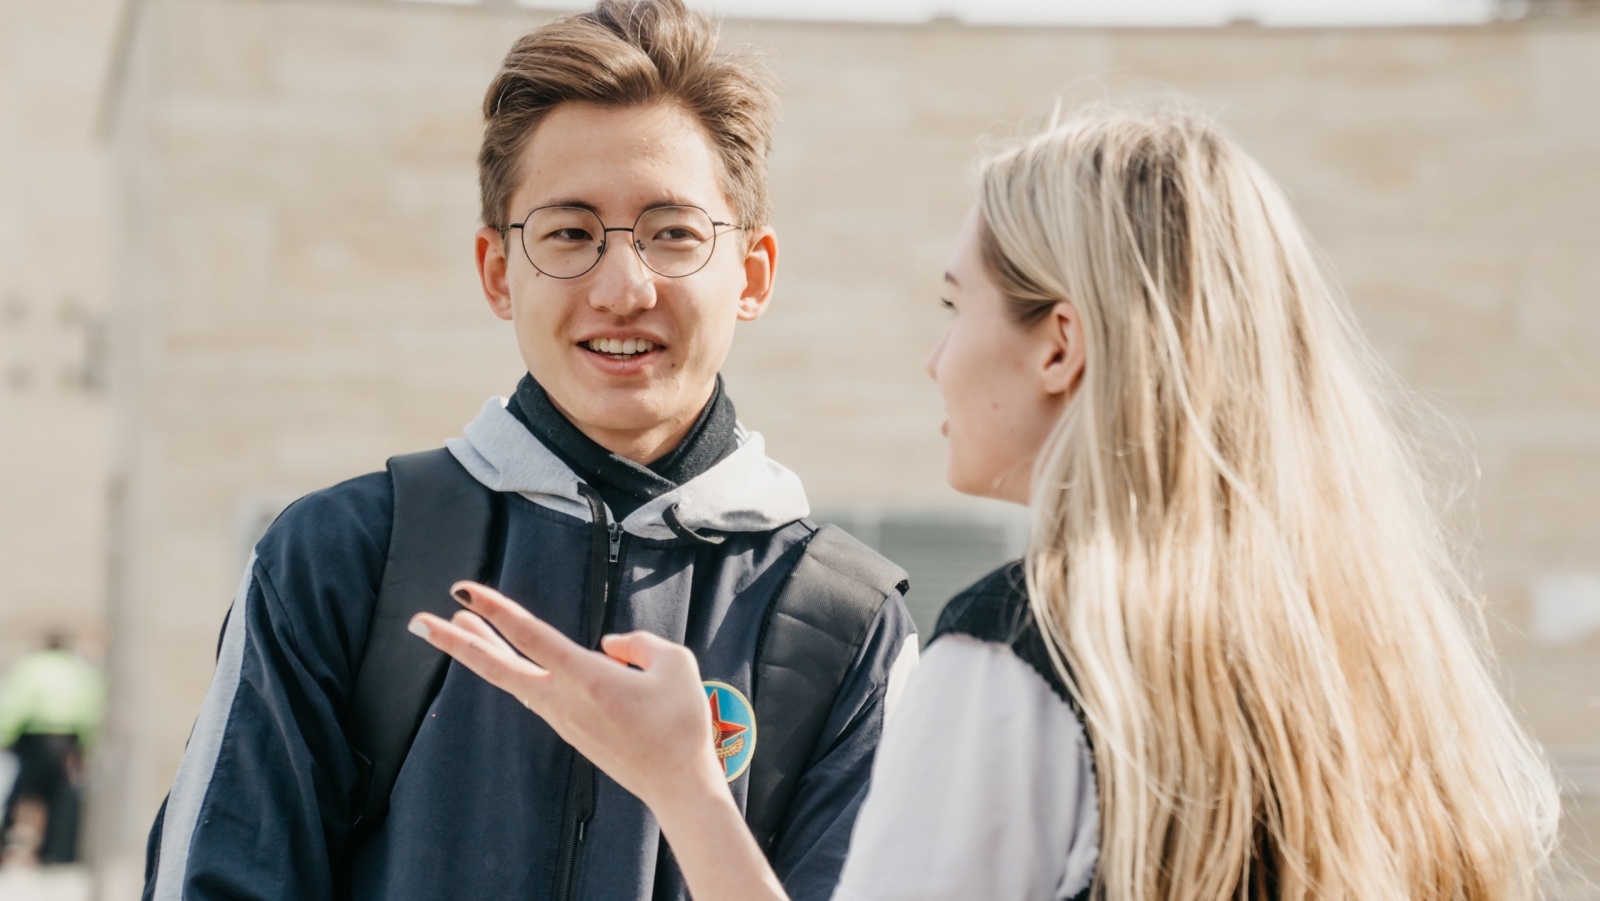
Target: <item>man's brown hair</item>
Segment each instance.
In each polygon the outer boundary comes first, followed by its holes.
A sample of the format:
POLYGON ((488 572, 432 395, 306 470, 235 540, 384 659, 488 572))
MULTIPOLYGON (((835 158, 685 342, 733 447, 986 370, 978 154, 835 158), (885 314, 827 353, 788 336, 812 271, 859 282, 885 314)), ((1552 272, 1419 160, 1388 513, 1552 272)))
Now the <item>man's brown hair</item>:
POLYGON ((519 185, 520 153, 542 118, 562 102, 580 102, 618 108, 659 103, 675 104, 698 118, 722 163, 722 187, 746 230, 765 225, 770 215, 765 172, 775 108, 774 94, 751 63, 716 54, 717 27, 709 18, 688 9, 680 0, 601 0, 592 11, 559 18, 516 41, 484 97, 485 132, 478 162, 483 224, 504 231, 511 197, 519 185))

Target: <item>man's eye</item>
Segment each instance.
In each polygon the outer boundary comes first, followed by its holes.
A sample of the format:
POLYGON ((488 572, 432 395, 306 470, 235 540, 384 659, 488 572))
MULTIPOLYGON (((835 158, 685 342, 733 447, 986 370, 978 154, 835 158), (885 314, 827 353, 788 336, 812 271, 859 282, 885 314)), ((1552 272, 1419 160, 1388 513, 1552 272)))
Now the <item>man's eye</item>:
POLYGON ((546 236, 546 240, 552 240, 570 242, 588 242, 593 240, 589 232, 581 228, 564 228, 553 231, 546 236))
POLYGON ((657 232, 654 240, 678 243, 687 242, 694 242, 703 240, 698 233, 687 227, 668 227, 657 232))

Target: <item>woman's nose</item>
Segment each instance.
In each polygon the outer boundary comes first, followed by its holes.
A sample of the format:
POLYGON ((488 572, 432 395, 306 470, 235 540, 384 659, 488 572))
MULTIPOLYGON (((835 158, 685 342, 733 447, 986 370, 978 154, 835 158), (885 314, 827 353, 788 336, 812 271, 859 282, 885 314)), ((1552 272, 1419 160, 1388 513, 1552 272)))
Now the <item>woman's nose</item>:
POLYGON ((949 333, 948 328, 942 335, 931 350, 925 362, 925 370, 930 378, 937 381, 937 368, 947 341, 949 333))

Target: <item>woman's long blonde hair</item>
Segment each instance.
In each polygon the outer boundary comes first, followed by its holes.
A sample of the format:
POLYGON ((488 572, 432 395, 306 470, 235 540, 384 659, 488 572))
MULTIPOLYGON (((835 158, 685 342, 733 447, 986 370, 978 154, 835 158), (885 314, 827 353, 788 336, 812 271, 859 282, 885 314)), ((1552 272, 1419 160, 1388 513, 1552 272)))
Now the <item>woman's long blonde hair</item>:
POLYGON ((1549 768, 1493 684, 1481 611, 1431 503, 1420 454, 1397 412, 1408 403, 1326 280, 1286 200, 1268 175, 1202 117, 1187 111, 1103 109, 1079 114, 992 157, 982 167, 984 259, 1024 325, 1061 300, 1075 305, 1083 324, 1087 362, 1081 385, 1035 470, 1028 575, 1031 603, 1088 721, 1101 792, 1100 891, 1114 899, 1515 899, 1537 897, 1554 843, 1559 798, 1549 768))

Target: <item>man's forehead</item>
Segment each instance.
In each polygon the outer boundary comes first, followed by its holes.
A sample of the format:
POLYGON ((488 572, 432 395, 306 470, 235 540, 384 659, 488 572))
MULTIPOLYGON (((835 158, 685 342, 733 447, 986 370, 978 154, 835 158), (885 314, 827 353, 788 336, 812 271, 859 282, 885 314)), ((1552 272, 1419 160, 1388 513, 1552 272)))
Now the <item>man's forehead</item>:
POLYGON ((685 204, 709 207, 726 205, 720 180, 721 164, 703 128, 686 111, 670 106, 607 108, 584 104, 563 104, 548 114, 531 135, 521 155, 521 183, 513 200, 523 209, 553 205, 573 205, 610 213, 665 204, 685 204))

